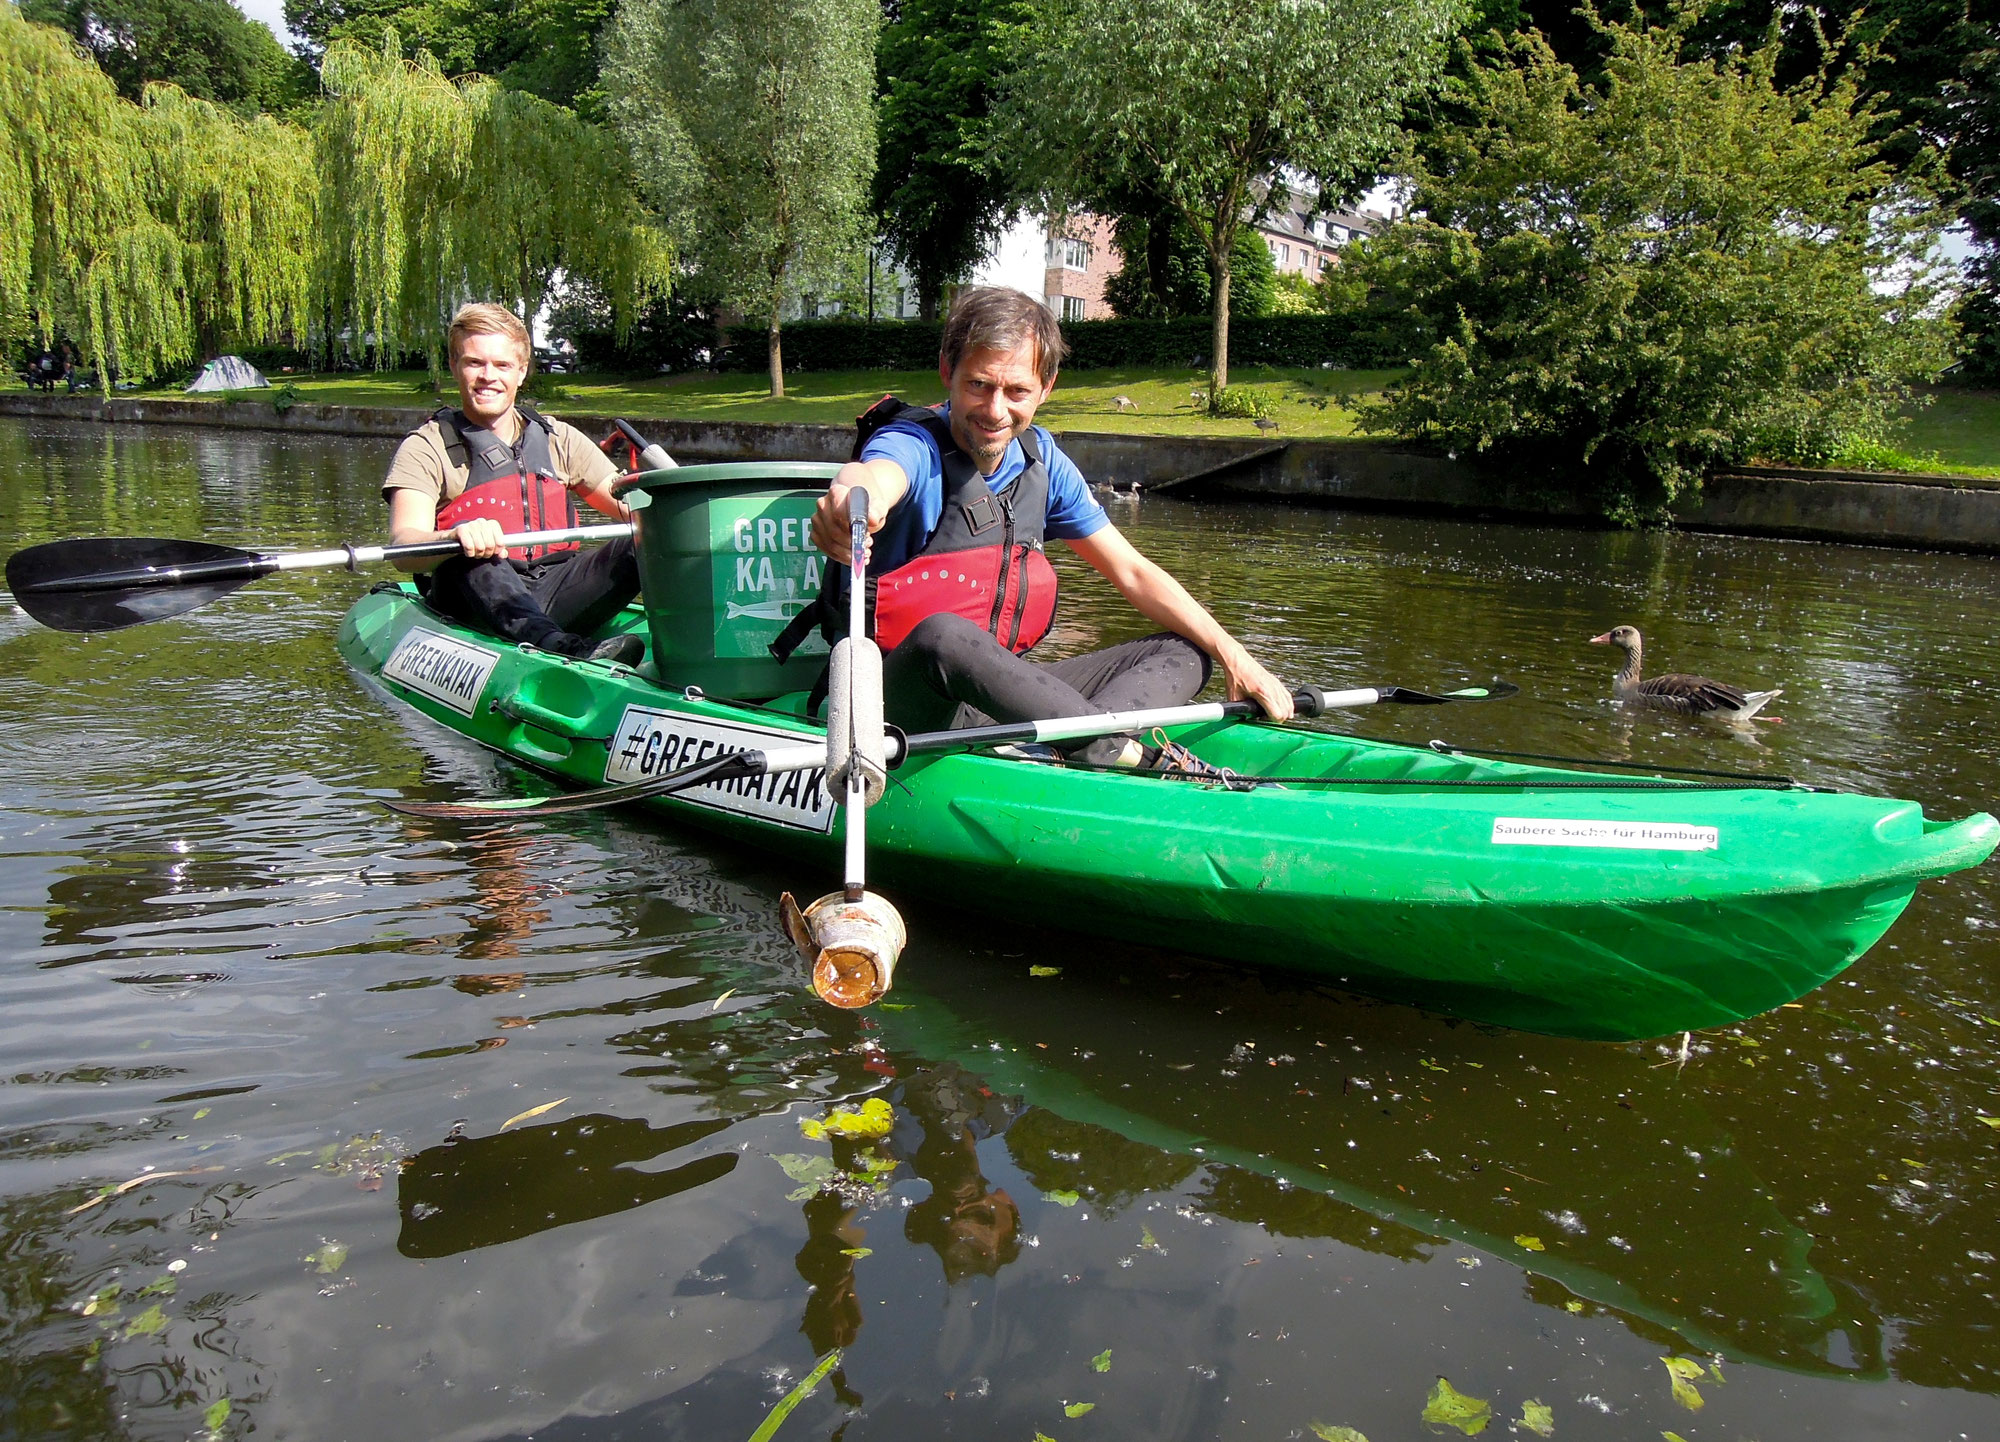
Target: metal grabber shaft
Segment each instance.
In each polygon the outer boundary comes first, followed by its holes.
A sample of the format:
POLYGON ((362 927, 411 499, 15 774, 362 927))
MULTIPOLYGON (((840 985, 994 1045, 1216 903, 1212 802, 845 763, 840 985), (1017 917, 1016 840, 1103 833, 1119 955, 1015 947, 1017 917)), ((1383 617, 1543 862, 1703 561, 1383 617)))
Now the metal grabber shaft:
POLYGON ((820 898, 802 912, 788 892, 781 901, 786 929, 812 966, 814 991, 830 1004, 851 1009, 875 1002, 890 989, 894 968, 908 936, 902 919, 888 899, 865 889, 866 809, 881 797, 887 778, 881 651, 867 632, 865 551, 867 544, 867 492, 859 487, 848 493, 851 556, 849 629, 834 647, 829 666, 826 784, 830 797, 845 808, 844 889, 820 898))

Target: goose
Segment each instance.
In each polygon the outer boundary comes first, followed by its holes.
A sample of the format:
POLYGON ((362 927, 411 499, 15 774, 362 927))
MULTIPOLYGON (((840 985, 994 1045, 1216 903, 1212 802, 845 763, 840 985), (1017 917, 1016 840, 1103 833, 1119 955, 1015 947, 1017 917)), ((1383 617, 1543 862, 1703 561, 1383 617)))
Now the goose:
POLYGON ((1625 653, 1625 664, 1612 683, 1615 699, 1629 705, 1735 722, 1746 722, 1783 691, 1779 689, 1747 692, 1731 684, 1695 675, 1669 674, 1641 680, 1642 639, 1636 628, 1623 624, 1590 639, 1591 643, 1619 646, 1625 653))

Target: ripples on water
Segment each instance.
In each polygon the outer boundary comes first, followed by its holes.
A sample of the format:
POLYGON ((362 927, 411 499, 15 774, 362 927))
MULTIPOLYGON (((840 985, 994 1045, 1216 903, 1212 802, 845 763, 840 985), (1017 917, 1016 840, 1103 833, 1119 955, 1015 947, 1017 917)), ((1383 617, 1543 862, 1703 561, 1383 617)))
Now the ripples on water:
MULTIPOLYGON (((1314 1422, 1408 1437, 1439 1374, 1510 1422, 1538 1399, 1563 1437, 1996 1436, 1995 1207, 1996 910, 1991 869, 1927 887, 1877 951, 1802 1006, 1673 1046, 1592 1047, 1470 1027, 1163 953, 1001 929, 918 908, 893 1010, 834 1015, 804 995, 772 898, 816 881, 642 817, 587 816, 487 833, 393 817, 375 799, 518 791, 534 779, 371 695, 336 659, 331 636, 362 580, 325 572, 266 582, 182 619, 81 642, 0 617, 0 884, 8 1006, 0 1015, 0 1430, 11 1436, 546 1437, 743 1437, 830 1345, 845 1362, 781 1436, 1307 1437, 1314 1422), (809 1141, 797 1123, 871 1095, 895 1104, 895 1132, 880 1145, 809 1141), (1699 1417, 1673 1401, 1665 1355, 1721 1357, 1699 1417)), ((1498 705, 1355 713, 1353 729, 1399 739, 1752 770, 1916 797, 1936 816, 1992 806, 1993 561, 1858 549, 1119 500, 1113 516, 1286 676, 1444 688, 1505 675, 1525 694, 1498 705), (1585 638, 1623 621, 1646 632, 1649 664, 1786 690, 1755 736, 1619 714, 1607 704, 1614 657, 1585 638)), ((376 535, 384 443, 8 423, 0 427, 0 512, 10 544, 105 533, 192 536, 277 548, 376 535)), ((1054 646, 1074 650, 1135 633, 1142 623, 1082 584, 1068 591, 1054 646)))

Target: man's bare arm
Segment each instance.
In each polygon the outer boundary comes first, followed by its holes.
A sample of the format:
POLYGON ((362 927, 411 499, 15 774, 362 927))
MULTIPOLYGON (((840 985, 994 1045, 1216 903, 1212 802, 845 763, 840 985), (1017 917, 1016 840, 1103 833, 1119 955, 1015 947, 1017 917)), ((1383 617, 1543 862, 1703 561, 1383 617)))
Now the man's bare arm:
MULTIPOLYGON (((506 554, 504 533, 498 522, 486 517, 470 520, 450 530, 436 529, 436 504, 430 497, 420 492, 399 488, 390 492, 390 544, 395 545, 428 543, 452 537, 457 539, 464 554, 477 557, 500 557, 506 554)), ((434 568, 444 557, 427 556, 398 558, 392 563, 405 572, 423 572, 434 568)))
POLYGON ((909 490, 909 478, 898 463, 884 459, 848 463, 842 467, 815 508, 811 533, 816 546, 841 566, 851 565, 847 495, 856 486, 866 487, 869 499, 868 530, 871 536, 880 529, 893 507, 909 490))
POLYGON ((1255 699, 1273 720, 1289 720, 1295 711, 1291 691, 1249 653, 1176 579, 1133 547, 1114 526, 1108 525, 1087 538, 1067 542, 1072 550, 1114 585, 1141 614, 1194 643, 1213 658, 1223 670, 1229 699, 1255 699))

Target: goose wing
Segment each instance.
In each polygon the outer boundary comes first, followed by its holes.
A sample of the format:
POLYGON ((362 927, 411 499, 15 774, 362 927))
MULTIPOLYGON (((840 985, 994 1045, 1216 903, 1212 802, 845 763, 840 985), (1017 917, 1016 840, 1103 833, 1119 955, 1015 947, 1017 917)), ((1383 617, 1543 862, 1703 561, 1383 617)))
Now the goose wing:
POLYGON ((1632 688, 1632 695, 1695 713, 1741 709, 1747 702, 1746 692, 1733 685, 1702 676, 1674 673, 1645 679, 1632 688))

